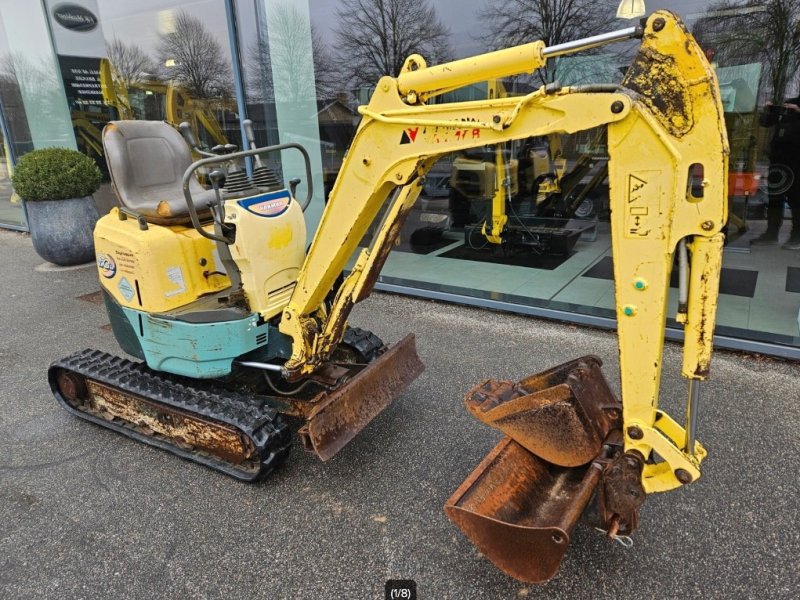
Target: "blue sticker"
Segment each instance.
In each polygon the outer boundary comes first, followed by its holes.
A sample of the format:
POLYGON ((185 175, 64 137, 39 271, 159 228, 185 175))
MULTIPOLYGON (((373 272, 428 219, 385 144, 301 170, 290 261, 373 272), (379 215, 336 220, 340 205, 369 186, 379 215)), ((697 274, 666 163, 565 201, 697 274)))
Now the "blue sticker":
POLYGON ((291 201, 291 197, 288 191, 284 190, 271 193, 263 194, 238 201, 239 205, 245 208, 252 213, 264 217, 275 217, 281 215, 289 208, 291 201))
POLYGON ((110 279, 114 277, 117 271, 116 264, 113 257, 111 255, 103 254, 97 254, 97 263, 100 273, 106 278, 110 279))

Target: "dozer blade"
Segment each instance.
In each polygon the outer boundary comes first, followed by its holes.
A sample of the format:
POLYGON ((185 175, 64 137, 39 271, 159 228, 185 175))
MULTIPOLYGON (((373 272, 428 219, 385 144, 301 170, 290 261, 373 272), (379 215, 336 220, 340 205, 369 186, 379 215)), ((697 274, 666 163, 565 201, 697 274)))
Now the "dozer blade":
POLYGON ((528 583, 543 583, 552 578, 557 572, 568 545, 570 533, 585 509, 600 478, 601 470, 591 464, 575 468, 558 467, 539 459, 507 436, 492 450, 445 504, 445 513, 493 564, 512 577, 528 583))
POLYGON ((586 356, 514 383, 507 381, 487 380, 474 388, 465 396, 467 410, 479 420, 503 432, 532 453, 553 464, 569 467, 583 465, 597 456, 609 431, 617 425, 621 412, 621 404, 616 400, 602 374, 600 358, 586 356))
POLYGON ((330 459, 350 441, 396 398, 425 368, 417 353, 414 334, 409 334, 371 363, 348 382, 331 392, 318 404, 307 418, 307 422, 298 432, 306 449, 314 452, 324 461, 330 459))
POLYGON ((570 533, 590 501, 604 470, 605 453, 604 444, 610 434, 621 427, 621 405, 612 394, 600 370, 601 361, 593 356, 586 356, 515 383, 490 380, 477 386, 466 395, 465 402, 469 411, 480 420, 502 431, 507 435, 468 477, 445 505, 446 514, 499 569, 520 580, 531 583, 545 582, 555 575, 568 545, 570 533))

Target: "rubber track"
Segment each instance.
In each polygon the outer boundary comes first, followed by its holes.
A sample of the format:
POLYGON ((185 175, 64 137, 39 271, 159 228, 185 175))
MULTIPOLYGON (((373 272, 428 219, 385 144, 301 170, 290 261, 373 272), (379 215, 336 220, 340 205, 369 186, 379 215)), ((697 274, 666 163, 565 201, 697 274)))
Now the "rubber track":
POLYGON ((385 351, 386 347, 380 338, 370 331, 356 327, 347 327, 341 343, 347 345, 360 354, 362 360, 366 363, 372 362, 376 358, 385 351))
POLYGON ((224 473, 242 481, 257 481, 263 479, 285 460, 291 444, 291 431, 276 410, 259 397, 217 387, 213 383, 154 371, 143 364, 98 351, 87 349, 57 361, 50 366, 48 378, 55 397, 66 410, 79 417, 224 473), (74 372, 87 378, 152 401, 170 406, 233 426, 252 440, 257 458, 257 464, 244 467, 229 463, 217 457, 176 446, 163 437, 148 436, 131 427, 116 421, 109 421, 76 408, 63 398, 57 387, 56 374, 59 369, 74 372))

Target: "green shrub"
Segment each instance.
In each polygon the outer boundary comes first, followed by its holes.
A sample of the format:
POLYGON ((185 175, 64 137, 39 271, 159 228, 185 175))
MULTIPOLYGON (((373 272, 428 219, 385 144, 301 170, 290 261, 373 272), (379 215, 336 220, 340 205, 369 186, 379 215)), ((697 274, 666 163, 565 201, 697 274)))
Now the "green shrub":
POLYGON ((22 156, 15 167, 12 182, 17 194, 26 201, 56 200, 89 196, 98 189, 101 181, 101 172, 93 160, 80 152, 65 148, 52 147, 34 150, 22 156))

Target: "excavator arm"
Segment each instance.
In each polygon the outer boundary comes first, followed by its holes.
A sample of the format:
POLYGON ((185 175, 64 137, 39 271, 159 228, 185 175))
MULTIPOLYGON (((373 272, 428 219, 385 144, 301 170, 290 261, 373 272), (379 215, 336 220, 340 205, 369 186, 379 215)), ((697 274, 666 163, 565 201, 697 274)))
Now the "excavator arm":
POLYGON ((525 581, 545 581, 557 571, 570 531, 592 497, 598 496, 610 538, 635 529, 639 505, 646 493, 668 490, 696 480, 706 451, 694 437, 700 383, 709 371, 726 214, 727 142, 716 76, 706 57, 676 16, 659 10, 640 27, 548 48, 539 42, 428 68, 420 56, 410 56, 398 78, 382 77, 368 106, 360 108, 362 119, 328 203, 291 298, 282 315, 279 329, 293 340, 292 356, 283 367, 291 379, 312 373, 326 361, 341 338, 352 306, 369 294, 406 217, 421 190, 425 174, 440 157, 453 152, 525 138, 608 126, 611 223, 621 370, 622 403, 617 402, 596 370, 600 360, 590 357, 518 383, 488 381, 467 394, 467 406, 475 416, 508 435, 445 506, 448 514, 498 567, 525 581), (552 57, 639 36, 642 44, 621 85, 562 87, 552 84, 522 97, 427 105, 428 99, 467 84, 534 71, 552 57), (691 381, 685 428, 657 407, 671 272, 678 256, 680 288, 676 319, 684 325, 683 375, 691 381), (369 248, 361 249, 329 307, 324 299, 384 206, 383 219, 369 248), (510 506, 534 511, 508 518, 510 506), (559 516, 555 523, 538 521, 551 512, 559 516))
MULTIPOLYGON (((452 152, 555 132, 571 133, 625 119, 635 103, 631 96, 609 85, 606 92, 582 93, 575 89, 546 87, 521 98, 497 98, 481 101, 427 105, 422 100, 461 86, 491 78, 534 71, 559 49, 549 52, 540 42, 427 68, 421 56, 409 56, 398 78, 382 77, 367 107, 361 107, 362 120, 346 157, 290 301, 282 316, 281 331, 293 338, 293 355, 285 366, 289 373, 299 377, 321 366, 341 337, 351 306, 368 295, 409 210, 420 193, 424 175, 439 158, 452 152), (321 311, 323 301, 382 207, 388 202, 390 207, 370 248, 361 251, 351 273, 339 290, 328 315, 321 311)), ((635 37, 637 30, 631 27, 612 39, 635 37)), ((592 37, 579 48, 592 47, 599 43, 592 37)))
MULTIPOLYGON (((651 16, 638 54, 622 86, 544 87, 524 97, 496 98, 481 101, 425 105, 423 100, 461 86, 491 78, 534 71, 550 57, 638 36, 642 31, 633 28, 548 49, 539 42, 428 68, 420 56, 410 56, 398 78, 382 77, 368 106, 359 108, 363 118, 346 157, 280 326, 293 340, 293 355, 285 366, 291 374, 308 374, 323 363, 340 338, 351 307, 368 295, 407 214, 421 190, 424 175, 439 158, 452 152, 553 133, 570 133, 609 124, 612 206, 614 210, 615 256, 628 239, 650 245, 655 237, 661 240, 663 271, 679 240, 695 235, 712 238, 725 223, 724 177, 726 142, 715 78, 710 66, 677 19, 667 12, 651 16), (388 209, 370 248, 361 250, 350 274, 338 291, 330 311, 323 309, 324 299, 384 205, 389 203, 388 209), (687 198, 691 165, 704 165, 703 199, 687 198), (654 178, 658 180, 638 194, 625 190, 641 177, 654 178), (650 201, 650 192, 658 197, 655 207, 638 205, 650 201), (665 23, 658 31, 653 31, 653 21, 665 23), (679 44, 692 49, 675 53, 679 44), (637 234, 622 231, 635 226, 637 234)), ((660 282, 651 281, 647 295, 667 299, 660 282)), ((617 269, 632 268, 641 274, 646 266, 626 267, 619 256, 617 269)))
MULTIPOLYGON (((280 329, 294 339, 294 353, 286 368, 304 373, 311 372, 324 361, 340 339, 348 314, 354 304, 368 295, 408 212, 421 191, 424 175, 439 158, 451 152, 533 135, 544 135, 554 130, 570 133, 622 119, 632 110, 633 100, 622 92, 581 94, 565 89, 552 93, 543 89, 525 97, 466 103, 408 107, 404 104, 390 92, 376 92, 368 108, 362 110, 364 118, 346 158, 301 273, 293 296, 283 315, 280 329), (320 319, 317 311, 330 288, 385 203, 389 204, 386 216, 371 247, 360 252, 352 271, 338 292, 329 314, 320 319), (619 112, 612 112, 611 105, 623 107, 619 112)), ((379 90, 390 85, 388 78, 384 78, 379 90)))
POLYGON ((699 463, 706 451, 669 417, 657 409, 664 332, 670 277, 676 251, 679 255, 681 300, 675 317, 684 324, 683 376, 691 381, 690 397, 696 413, 699 383, 709 372, 721 263, 723 236, 721 231, 727 219, 727 139, 715 76, 697 44, 686 44, 690 38, 677 21, 657 15, 648 22, 652 32, 645 36, 640 52, 628 70, 622 85, 638 100, 633 118, 609 125, 612 243, 620 352, 625 447, 648 457, 653 450, 666 462, 644 465, 643 481, 646 492, 671 489, 699 478, 699 463))

